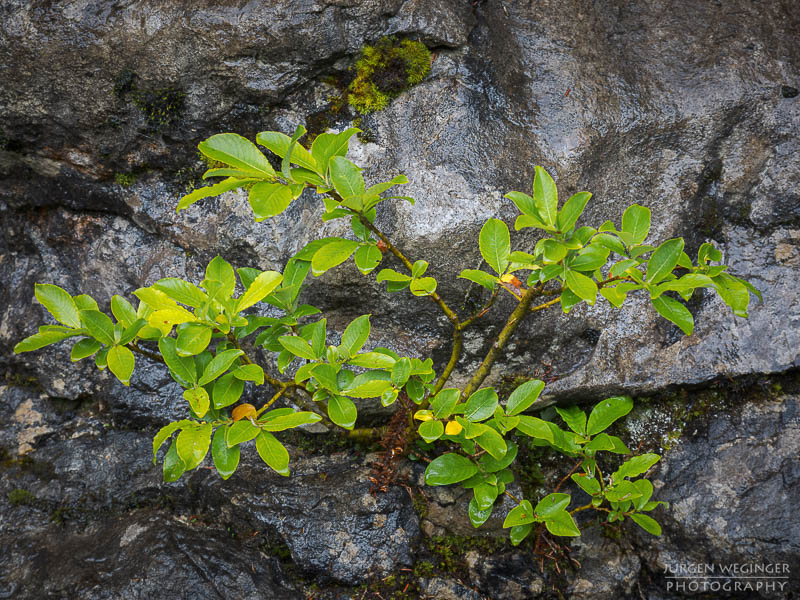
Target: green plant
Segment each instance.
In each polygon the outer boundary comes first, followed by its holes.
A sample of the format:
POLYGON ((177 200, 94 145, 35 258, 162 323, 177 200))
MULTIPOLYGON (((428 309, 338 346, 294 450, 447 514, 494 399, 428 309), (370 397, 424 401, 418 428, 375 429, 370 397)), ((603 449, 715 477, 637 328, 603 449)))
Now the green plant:
POLYGON ((136 353, 164 363, 174 379, 184 387, 189 418, 168 424, 154 437, 154 462, 163 443, 170 442, 163 460, 164 480, 173 481, 201 464, 210 450, 214 466, 224 479, 236 472, 242 444, 252 441, 264 462, 281 475, 289 475, 289 453, 274 434, 317 422, 361 438, 371 432, 356 429, 358 398, 412 407, 405 436, 414 437, 427 455, 426 483, 433 486, 458 484, 474 493, 467 512, 475 528, 487 521, 501 495, 511 497, 517 504, 504 521, 514 545, 519 543, 538 525, 556 536, 579 536, 574 514, 589 509, 603 513, 609 523, 629 518, 656 536, 661 528, 647 513, 662 503, 651 500, 653 485, 643 477, 660 458, 655 454, 633 455, 612 471, 600 462, 603 457, 632 454, 622 441, 604 431, 633 408, 632 399, 620 395, 600 401, 588 415, 575 406, 557 409, 567 428, 529 414, 546 384, 538 380, 523 381, 502 404, 494 387, 480 387, 521 322, 532 313, 558 306, 567 314, 578 302, 595 303, 599 295, 618 308, 632 292, 647 292, 655 311, 691 335, 694 319, 685 305, 698 287, 715 290, 736 315, 746 316, 751 293, 761 296, 752 285, 727 273, 719 251, 707 242, 700 246, 695 263, 684 251, 684 239, 674 238, 655 246, 644 243, 650 231, 650 209, 635 204, 625 209, 619 230, 610 220, 596 228, 576 225, 592 194, 577 192, 559 207, 555 183, 543 168, 536 166, 532 195, 513 191, 506 195, 520 210, 515 229, 536 228, 545 234, 529 252, 512 249, 509 229, 503 221, 489 218, 479 233, 479 251, 492 271, 466 269, 459 276, 486 289, 485 304, 472 315, 460 316, 442 298, 424 260, 411 261, 375 224, 377 207, 388 199, 414 200, 386 192, 408 181, 404 175, 367 187, 359 168, 346 158, 350 140, 359 130, 319 134, 309 149, 297 142, 306 131, 301 125, 291 138, 279 132, 261 132, 256 141, 281 159, 278 171, 255 144, 234 133, 216 134, 198 145, 203 155, 225 166, 208 169, 203 178, 224 178, 211 186, 196 189, 179 200, 178 212, 205 198, 243 187, 257 222, 282 213, 306 188, 314 188, 323 200, 323 220, 349 218, 353 238, 329 237, 312 241, 288 261, 282 272, 233 267, 218 256, 209 263, 201 285, 170 277, 136 290, 137 308, 119 295, 111 299, 112 320, 88 295, 73 296, 53 284, 36 284, 35 297, 62 325, 46 325, 16 346, 15 352, 31 351, 68 338, 79 338, 72 348, 72 361, 93 357, 99 369, 107 368, 126 386, 131 381, 136 353), (365 349, 371 328, 368 314, 357 317, 346 327, 338 345, 328 344, 326 321, 318 308, 299 302, 307 274, 318 276, 350 259, 365 276, 378 268, 388 251, 404 269, 382 268, 375 278, 391 293, 407 291, 435 302, 454 328, 450 358, 437 378, 432 361, 402 356, 386 348, 365 349), (576 461, 570 477, 589 497, 589 503, 569 510, 572 498, 557 489, 534 504, 507 492, 518 447, 514 436, 522 436, 576 461), (516 305, 489 351, 464 388, 445 387, 462 354, 463 332, 491 309, 502 290, 515 296, 516 305), (250 346, 265 349, 275 357, 274 368, 282 375, 299 359, 293 378, 274 377, 254 361, 250 346), (260 408, 239 401, 246 384, 271 386, 271 394, 260 408), (263 300, 278 310, 281 316, 262 316, 252 309, 263 300), (273 407, 284 395, 303 408, 273 407), (525 283, 516 278, 521 271, 528 272, 525 283))
POLYGON ((431 71, 431 53, 423 43, 411 40, 400 41, 390 37, 382 39, 373 46, 366 46, 355 66, 357 74, 349 87, 348 103, 360 113, 365 114, 385 109, 391 100, 410 87, 420 83, 431 71))

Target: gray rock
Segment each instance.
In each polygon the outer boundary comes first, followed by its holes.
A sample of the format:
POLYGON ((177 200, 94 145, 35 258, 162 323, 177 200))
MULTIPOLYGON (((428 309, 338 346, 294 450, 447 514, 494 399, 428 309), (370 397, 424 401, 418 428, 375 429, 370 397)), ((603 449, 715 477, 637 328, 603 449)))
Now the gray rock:
POLYGON ((0 571, 0 595, 5 598, 36 599, 45 597, 82 599, 149 598, 245 599, 249 600, 292 599, 304 597, 287 579, 276 559, 267 557, 258 551, 231 544, 229 536, 222 528, 193 525, 143 510, 126 518, 96 521, 84 531, 65 532, 54 524, 33 535, 0 536, 0 545, 4 558, 0 571))

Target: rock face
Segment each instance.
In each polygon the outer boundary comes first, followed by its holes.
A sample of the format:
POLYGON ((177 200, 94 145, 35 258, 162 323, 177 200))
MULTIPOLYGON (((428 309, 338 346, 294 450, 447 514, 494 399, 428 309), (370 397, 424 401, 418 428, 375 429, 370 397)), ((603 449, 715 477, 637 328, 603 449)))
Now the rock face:
MULTIPOLYGON (((315 237, 347 233, 340 221, 320 224, 318 200, 306 194, 276 219, 255 225, 243 195, 230 193, 175 215, 175 202, 204 170, 195 145, 213 132, 292 131, 298 123, 342 129, 357 115, 333 108, 362 46, 387 34, 420 39, 435 52, 431 75, 384 110, 361 119, 366 138, 351 149, 369 181, 405 172, 416 205, 386 203, 376 222, 414 259, 425 258, 444 298, 466 315, 482 296, 456 277, 463 268, 479 268, 478 231, 488 216, 511 220, 516 211, 504 192, 529 189, 535 163, 555 176, 562 198, 584 188, 594 193, 586 221, 616 220, 633 201, 651 207, 656 239, 683 236, 690 255, 706 240, 722 248, 733 273, 753 282, 765 295, 747 320, 736 318, 710 294, 692 301, 697 331, 687 339, 637 297, 619 311, 602 302, 563 315, 544 312, 524 323, 492 377, 557 376, 543 401, 592 400, 622 392, 646 397, 688 387, 690 396, 720 381, 766 381, 764 393, 736 397, 698 427, 673 424, 680 437, 653 477, 671 508, 658 514, 666 533, 656 541, 634 533, 618 544, 588 532, 572 549, 584 568, 556 582, 520 553, 469 559, 459 574, 414 572, 417 593, 434 597, 545 598, 554 584, 569 598, 680 597, 692 594, 667 588, 666 567, 681 562, 789 564, 791 593, 798 594, 798 443, 796 369, 800 364, 800 320, 795 280, 800 272, 800 46, 800 15, 791 1, 593 3, 584 1, 346 0, 259 3, 72 1, 53 3, 4 2, 0 10, 0 352, 1 546, 0 597, 139 597, 169 590, 171 597, 289 598, 339 593, 323 587, 373 581, 420 562, 423 543, 411 497, 401 486, 370 496, 370 464, 346 453, 310 457, 293 447, 293 479, 270 476, 252 459, 227 483, 205 469, 180 483, 165 485, 149 460, 151 435, 159 426, 186 414, 179 388, 157 364, 141 358, 130 389, 85 362, 71 364, 64 345, 15 357, 10 349, 44 320, 33 298, 34 281, 93 295, 105 309, 111 297, 171 275, 200 281, 204 265, 218 253, 237 266, 281 269, 287 258, 315 237), (298 572, 273 557, 275 539, 282 540, 298 572), (202 512, 203 530, 191 519, 202 512), (785 390, 768 392, 776 380, 785 390)), ((326 311, 330 329, 340 331, 357 313, 372 312, 373 342, 445 364, 450 330, 432 302, 401 294, 388 296, 348 264, 310 283, 306 298, 326 311)), ((467 355, 453 377, 456 384, 481 359, 512 304, 506 297, 465 338, 467 355)), ((439 534, 464 516, 462 503, 438 489, 425 519, 439 534)), ((513 238, 514 249, 526 249, 536 238, 521 233, 513 238)), ((789 597, 784 593, 755 590, 762 597, 789 597)))

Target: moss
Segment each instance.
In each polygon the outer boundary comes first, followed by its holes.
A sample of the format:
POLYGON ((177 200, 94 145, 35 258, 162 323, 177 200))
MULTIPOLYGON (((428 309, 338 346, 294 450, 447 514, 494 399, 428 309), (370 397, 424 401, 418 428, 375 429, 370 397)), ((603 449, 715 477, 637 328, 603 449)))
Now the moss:
POLYGON ((366 46, 355 66, 356 75, 349 87, 348 103, 359 113, 366 114, 385 109, 391 100, 402 92, 419 83, 430 73, 431 55, 426 46, 420 42, 409 40, 398 41, 395 37, 382 38, 375 46, 366 46))
POLYGON ((446 573, 454 574, 466 569, 465 556, 468 551, 473 550, 485 555, 494 554, 512 548, 507 538, 499 538, 453 535, 429 537, 425 542, 428 549, 435 557, 436 561, 435 567, 446 573))
POLYGON ((117 173, 114 177, 115 182, 123 187, 129 187, 135 183, 136 179, 136 175, 133 173, 117 173))
POLYGON ((427 501, 422 493, 418 489, 414 489, 414 492, 412 498, 412 505, 420 520, 425 519, 428 515, 429 509, 427 501))
POLYGON ((131 99, 134 104, 142 113, 150 126, 156 129, 160 129, 171 125, 177 121, 183 113, 184 107, 185 93, 178 89, 171 87, 164 87, 153 89, 134 89, 131 93, 131 99))
POLYGON ((11 504, 15 506, 30 505, 35 504, 37 500, 36 496, 27 490, 23 489, 15 489, 8 492, 8 499, 11 504))

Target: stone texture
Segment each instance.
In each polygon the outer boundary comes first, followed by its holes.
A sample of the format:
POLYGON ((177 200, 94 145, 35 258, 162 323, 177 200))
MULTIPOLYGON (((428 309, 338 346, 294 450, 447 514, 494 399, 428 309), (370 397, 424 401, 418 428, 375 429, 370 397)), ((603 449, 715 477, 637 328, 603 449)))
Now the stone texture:
MULTIPOLYGON (((534 164, 544 165, 556 178, 562 197, 584 188, 595 193, 585 221, 615 220, 634 201, 652 208, 655 239, 684 236, 691 254, 706 239, 719 244, 734 274, 751 280, 766 296, 745 321, 732 316, 708 293, 691 302, 697 332, 685 339, 638 298, 619 311, 602 302, 565 315, 537 315, 519 331, 492 377, 545 374, 556 378, 541 405, 623 392, 644 395, 792 371, 800 364, 796 284, 800 260, 798 133, 800 129, 798 14, 792 1, 652 2, 405 0, 310 0, 261 4, 83 1, 29 3, 11 0, 0 6, 0 368, 1 515, 0 597, 153 597, 169 582, 174 597, 298 598, 309 591, 253 546, 229 542, 219 527, 201 531, 182 520, 193 510, 282 537, 305 578, 352 584, 413 564, 420 530, 404 489, 370 497, 369 466, 352 455, 304 458, 293 448, 293 479, 272 476, 249 455, 240 475, 224 483, 204 468, 182 483, 165 485, 149 461, 151 433, 185 411, 177 387, 156 364, 141 359, 130 389, 85 362, 70 364, 66 344, 31 354, 12 356, 11 347, 47 318, 31 298, 37 280, 93 295, 105 309, 111 297, 170 275, 199 280, 206 262, 218 253, 237 265, 276 268, 312 238, 347 233, 343 222, 319 223, 319 203, 308 193, 277 219, 254 225, 242 194, 229 194, 175 215, 175 201, 204 169, 195 152, 196 142, 218 131, 290 130, 327 106, 363 45, 389 33, 421 39, 435 51, 431 77, 361 123, 370 141, 353 143, 352 154, 370 181, 404 172, 417 203, 384 205, 377 221, 413 258, 427 258, 441 294, 464 314, 478 305, 482 294, 456 278, 461 269, 481 267, 476 238, 486 217, 512 219, 516 211, 502 193, 529 188, 534 164), (127 564, 149 556, 142 578, 127 564), (41 555, 67 558, 46 570, 41 555), (196 548, 196 563, 187 562, 186 548, 196 548)), ((672 561, 783 561, 790 565, 797 594, 797 390, 772 403, 750 396, 727 406, 707 427, 681 429, 682 439, 655 473, 660 495, 674 506, 657 514, 666 532, 657 540, 643 535, 618 544, 588 536, 573 548, 584 567, 559 588, 570 598, 679 597, 666 591, 663 568, 672 561)), ((403 294, 390 296, 347 264, 310 284, 306 298, 326 309, 334 339, 356 314, 372 312, 373 342, 445 364, 449 327, 432 303, 403 294)), ((421 587, 430 595, 503 598, 543 596, 551 583, 516 554, 500 559, 471 558, 468 583, 433 574, 421 587)), ((478 328, 465 333, 466 356, 452 380, 458 384, 482 356, 513 300, 504 297, 478 328)), ((433 491, 428 530, 469 533, 462 499, 447 488, 433 491)), ((332 127, 346 128, 354 116, 346 110, 330 118, 332 127)), ((536 238, 527 232, 514 237, 515 248, 531 244, 536 238)))

